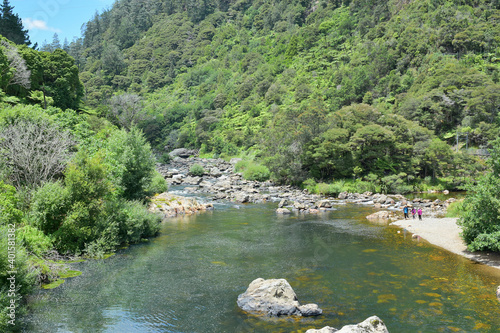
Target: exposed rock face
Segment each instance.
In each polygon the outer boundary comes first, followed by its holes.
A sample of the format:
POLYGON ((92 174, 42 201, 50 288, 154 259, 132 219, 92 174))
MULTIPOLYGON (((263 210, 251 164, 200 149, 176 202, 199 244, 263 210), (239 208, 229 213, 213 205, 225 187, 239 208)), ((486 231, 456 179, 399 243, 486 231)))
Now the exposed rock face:
POLYGON ((259 278, 251 282, 246 292, 238 296, 237 304, 243 311, 258 313, 264 313, 273 316, 289 315, 308 316, 314 316, 322 314, 322 310, 315 304, 309 304, 301 306, 298 301, 295 293, 288 282, 284 279, 266 279, 259 278))
POLYGON ((364 321, 356 325, 348 325, 339 330, 333 328, 328 326, 321 329, 311 329, 306 331, 306 333, 329 333, 333 332, 340 333, 389 333, 386 326, 381 319, 376 316, 373 316, 368 318, 364 321))

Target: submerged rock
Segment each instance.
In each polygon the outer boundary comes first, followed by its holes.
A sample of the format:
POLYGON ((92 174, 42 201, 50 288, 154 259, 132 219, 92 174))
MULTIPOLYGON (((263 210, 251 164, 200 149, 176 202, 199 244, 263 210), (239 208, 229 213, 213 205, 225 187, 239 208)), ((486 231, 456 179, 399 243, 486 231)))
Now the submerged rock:
POLYGON ((251 282, 245 293, 238 295, 237 305, 244 311, 256 313, 263 313, 272 316, 279 316, 283 315, 288 316, 294 315, 301 316, 316 316, 322 314, 322 310, 315 304, 309 304, 301 306, 298 301, 295 293, 289 283, 284 279, 267 279, 259 278, 251 282))
POLYGON ((390 219, 392 217, 392 213, 388 211, 381 211, 377 212, 367 216, 366 218, 370 220, 382 220, 380 219, 386 220, 390 219))
POLYGON ((373 316, 368 318, 364 321, 356 325, 348 325, 343 327, 342 329, 338 330, 329 326, 327 326, 321 329, 310 329, 305 332, 308 333, 330 333, 334 332, 339 333, 389 333, 386 326, 380 318, 376 316, 373 316))

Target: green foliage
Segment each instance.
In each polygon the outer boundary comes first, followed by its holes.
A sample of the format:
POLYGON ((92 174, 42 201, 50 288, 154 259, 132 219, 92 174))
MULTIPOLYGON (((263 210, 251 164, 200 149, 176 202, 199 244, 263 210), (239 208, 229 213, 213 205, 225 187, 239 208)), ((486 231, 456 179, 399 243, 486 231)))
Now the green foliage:
POLYGON ((34 255, 38 257, 42 257, 50 251, 53 247, 52 240, 40 230, 32 226, 28 225, 25 225, 18 230, 20 240, 22 241, 22 245, 26 248, 26 250, 29 254, 34 255))
POLYGON ((16 190, 13 186, 6 184, 0 179, 0 227, 9 224, 19 224, 23 215, 22 211, 19 210, 17 206, 18 199, 16 195, 16 190))
POLYGON ((488 250, 500 252, 500 175, 498 166, 500 165, 500 141, 498 138, 493 144, 493 148, 491 151, 491 156, 489 163, 492 167, 492 171, 479 179, 476 185, 468 185, 468 194, 461 206, 463 211, 460 215, 459 224, 463 227, 462 235, 470 251, 481 251, 488 250))
POLYGON ((476 185, 470 188, 470 192, 465 199, 463 203, 463 207, 464 211, 461 215, 459 222, 463 229, 462 235, 470 251, 482 251, 487 250, 500 251, 500 239, 498 236, 500 233, 500 178, 492 173, 480 179, 476 185))
POLYGON ((18 322, 18 317, 25 313, 23 297, 31 292, 35 284, 35 273, 28 265, 28 257, 20 239, 17 235, 16 231, 17 227, 7 226, 0 226, 0 330, 5 331, 13 326, 7 325, 7 321, 14 318, 9 317, 10 311, 7 307, 11 305, 11 301, 15 301, 16 308, 15 313, 16 325, 18 322), (15 284, 16 288, 11 290, 9 278, 15 275, 15 284), (13 271, 17 273, 8 273, 13 271))
POLYGON ((463 200, 460 200, 450 203, 447 209, 445 217, 450 218, 460 217, 461 213, 463 210, 463 200))
POLYGON ((265 181, 269 179, 271 175, 270 170, 265 166, 249 160, 243 160, 236 163, 235 168, 235 172, 242 172, 244 178, 248 180, 259 181, 265 181))
POLYGON ((168 189, 168 185, 164 177, 159 172, 155 170, 152 178, 150 183, 147 187, 145 192, 151 195, 162 193, 167 191, 168 189))
POLYGON ((146 141, 142 133, 139 129, 133 127, 130 131, 123 130, 116 130, 112 132, 106 143, 105 152, 105 161, 113 183, 115 188, 121 196, 129 200, 142 199, 148 194, 147 189, 153 177, 156 162, 150 146, 146 141))
POLYGON ((30 219, 32 219, 34 226, 48 235, 52 234, 57 231, 63 222, 66 213, 70 204, 70 194, 67 188, 59 181, 55 182, 50 182, 46 183, 35 191, 32 198, 31 204, 30 219))
POLYGON ((190 167, 189 174, 193 176, 202 176, 206 173, 205 172, 204 168, 200 165, 195 163, 190 167))
POLYGON ((25 30, 21 19, 17 13, 16 15, 13 11, 14 7, 10 5, 9 0, 4 0, 1 6, 0 21, 0 31, 2 32, 2 36, 17 44, 24 44, 29 45, 32 43, 29 41, 28 30, 25 30))

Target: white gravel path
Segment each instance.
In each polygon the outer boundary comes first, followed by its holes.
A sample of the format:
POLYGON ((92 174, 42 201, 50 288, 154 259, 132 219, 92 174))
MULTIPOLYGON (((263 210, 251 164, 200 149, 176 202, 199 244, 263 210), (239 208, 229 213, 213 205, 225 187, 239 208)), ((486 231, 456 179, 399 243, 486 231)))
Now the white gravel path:
POLYGON ((401 220, 396 221, 390 224, 406 229, 409 232, 420 237, 430 243, 453 253, 461 255, 475 261, 500 269, 500 254, 494 253, 472 253, 467 251, 465 243, 460 236, 461 227, 457 225, 457 218, 425 218, 421 221, 417 219, 401 220))

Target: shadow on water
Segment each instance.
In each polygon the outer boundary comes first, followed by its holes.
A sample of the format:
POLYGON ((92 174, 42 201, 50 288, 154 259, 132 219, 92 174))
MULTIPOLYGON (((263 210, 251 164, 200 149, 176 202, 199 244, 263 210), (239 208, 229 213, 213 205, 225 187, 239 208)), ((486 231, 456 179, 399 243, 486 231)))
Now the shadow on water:
POLYGON ((329 326, 338 327, 359 322, 376 313, 385 322, 391 333, 422 332, 496 332, 500 325, 500 307, 494 293, 500 281, 500 270, 492 270, 426 244, 417 242, 393 228, 368 223, 364 217, 374 211, 370 208, 348 205, 326 214, 302 216, 277 216, 274 211, 276 204, 242 205, 237 209, 229 205, 205 214, 171 219, 164 223, 161 235, 150 242, 125 249, 108 259, 73 264, 75 268, 83 271, 83 275, 69 280, 59 288, 49 291, 40 291, 30 299, 32 313, 25 321, 25 332, 305 332, 308 328, 329 326), (301 303, 317 303, 325 314, 315 318, 270 318, 247 315, 236 306, 237 296, 245 290, 251 281, 257 278, 286 278, 295 290, 301 303))

